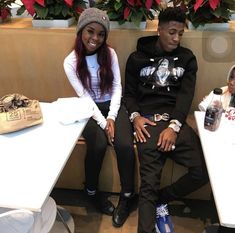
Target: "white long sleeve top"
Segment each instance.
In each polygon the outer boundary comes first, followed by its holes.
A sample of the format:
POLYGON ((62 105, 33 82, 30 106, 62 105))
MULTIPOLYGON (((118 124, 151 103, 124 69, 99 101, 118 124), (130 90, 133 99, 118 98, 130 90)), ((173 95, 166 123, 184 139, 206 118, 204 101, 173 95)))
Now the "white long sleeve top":
MULTIPOLYGON (((221 86, 222 91, 221 100, 223 107, 224 111, 225 110, 229 107, 230 100, 231 98, 231 94, 228 90, 228 87, 226 86, 222 87, 221 86)), ((212 91, 205 97, 204 98, 199 104, 198 107, 200 111, 206 111, 207 108, 212 100, 213 96, 213 91, 212 91)))
POLYGON ((95 87, 94 91, 95 95, 87 91, 83 86, 80 80, 77 75, 76 68, 77 60, 76 55, 74 50, 65 58, 64 63, 64 69, 68 79, 70 83, 74 89, 77 95, 81 98, 88 98, 94 106, 94 113, 92 117, 103 130, 107 123, 105 118, 97 107, 96 103, 103 102, 110 100, 111 101, 107 118, 115 120, 117 116, 120 106, 122 91, 120 71, 118 59, 116 52, 111 48, 109 48, 111 52, 112 64, 112 69, 114 76, 113 84, 111 93, 106 93, 102 96, 100 95, 100 91, 98 87, 99 81, 98 73, 99 65, 97 61, 97 54, 89 55, 91 56, 86 56, 86 60, 90 74, 91 74, 92 83, 95 87))

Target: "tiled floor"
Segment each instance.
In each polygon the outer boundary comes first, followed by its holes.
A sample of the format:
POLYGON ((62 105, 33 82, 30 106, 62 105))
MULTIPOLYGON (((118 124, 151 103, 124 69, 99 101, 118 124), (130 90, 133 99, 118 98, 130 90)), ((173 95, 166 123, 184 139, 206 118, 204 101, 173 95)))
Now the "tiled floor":
MULTIPOLYGON (((130 215, 125 224, 120 228, 116 228, 112 226, 112 222, 110 216, 103 215, 99 213, 87 202, 85 197, 82 191, 72 190, 68 190, 54 189, 51 195, 56 201, 58 205, 60 205, 67 209, 71 214, 73 218, 75 225, 75 233, 137 233, 137 197, 135 204, 134 202, 133 210, 130 215)), ((184 202, 175 202, 169 205, 169 209, 172 216, 173 224, 174 222, 175 233, 202 233, 206 225, 217 221, 216 213, 213 205, 208 201, 188 200, 184 200, 184 202)), ((115 204, 117 204, 118 198, 118 194, 112 194, 109 199, 115 204)))

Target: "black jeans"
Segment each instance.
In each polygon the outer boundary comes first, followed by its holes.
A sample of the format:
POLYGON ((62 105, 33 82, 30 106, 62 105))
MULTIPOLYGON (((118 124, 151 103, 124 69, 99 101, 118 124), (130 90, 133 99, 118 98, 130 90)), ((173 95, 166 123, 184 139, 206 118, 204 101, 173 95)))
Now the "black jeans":
POLYGON ((140 167, 141 185, 140 189, 139 208, 138 233, 155 233, 155 228, 156 204, 159 203, 169 203, 168 202, 184 196, 197 189, 208 182, 208 176, 199 139, 195 132, 186 124, 183 125, 177 137, 176 148, 173 152, 162 152, 158 151, 156 146, 159 135, 168 125, 170 123, 161 121, 155 126, 147 126, 147 129, 150 133, 151 137, 147 139, 147 143, 138 143, 137 146, 139 155, 140 167), (167 158, 171 158, 175 162, 188 168, 188 172, 171 185, 159 190, 162 170, 163 167, 167 158))
POLYGON ((228 228, 221 226, 220 226, 217 232, 218 233, 235 233, 235 229, 233 228, 228 228))
MULTIPOLYGON (((134 188, 134 175, 135 157, 133 143, 133 133, 131 124, 129 120, 127 112, 124 106, 121 106, 117 117, 115 121, 115 127, 114 148, 117 158, 117 162, 121 185, 121 192, 133 192, 134 188)), ((102 164, 107 147, 108 143, 107 138, 103 129, 91 118, 88 122, 83 132, 83 135, 86 141, 87 147, 87 151, 85 161, 85 186, 90 190, 94 190, 98 189, 99 176, 102 164)), ((106 118, 109 108, 110 102, 105 102, 97 105, 106 118)))

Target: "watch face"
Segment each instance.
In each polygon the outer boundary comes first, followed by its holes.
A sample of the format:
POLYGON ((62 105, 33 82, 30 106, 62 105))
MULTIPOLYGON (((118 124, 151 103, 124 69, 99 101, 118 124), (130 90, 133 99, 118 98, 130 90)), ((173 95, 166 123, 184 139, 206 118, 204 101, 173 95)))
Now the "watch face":
POLYGON ((178 133, 180 131, 180 127, 176 124, 174 123, 172 123, 168 126, 171 128, 176 132, 178 133))
POLYGON ((135 118, 136 117, 141 115, 137 112, 133 112, 130 116, 129 118, 131 122, 133 122, 135 118))

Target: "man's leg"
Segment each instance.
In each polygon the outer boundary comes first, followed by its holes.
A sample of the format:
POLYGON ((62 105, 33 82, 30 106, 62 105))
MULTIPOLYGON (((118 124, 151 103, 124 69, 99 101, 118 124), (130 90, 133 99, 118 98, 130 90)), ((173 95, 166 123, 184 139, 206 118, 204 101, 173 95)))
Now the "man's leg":
POLYGON ((139 196, 139 204, 138 225, 138 233, 155 233, 156 205, 158 198, 158 191, 159 189, 162 170, 166 159, 165 155, 157 150, 157 140, 158 136, 162 129, 161 124, 157 124, 159 125, 155 127, 147 126, 147 129, 152 137, 148 138, 146 143, 138 143, 137 145, 139 157, 140 164, 140 168, 141 184, 139 196))
POLYGON ((208 176, 201 146, 200 141, 198 137, 194 131, 189 126, 185 124, 182 128, 177 138, 176 145, 176 149, 170 153, 169 157, 175 161, 175 162, 188 168, 188 172, 171 185, 166 187, 160 191, 160 201, 164 202, 168 202, 184 196, 196 190, 208 182, 208 176))

